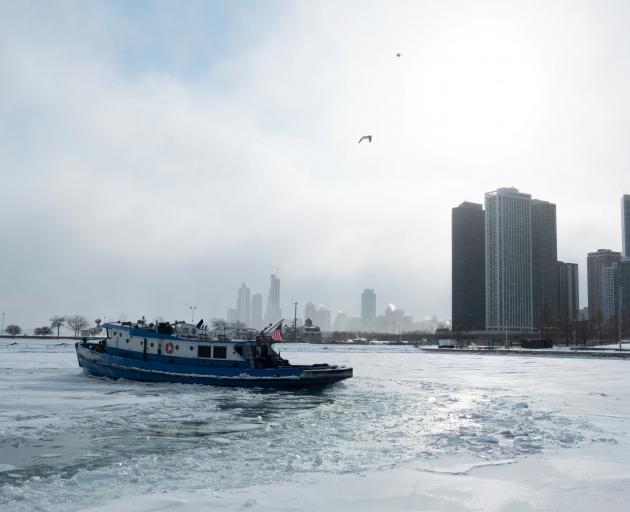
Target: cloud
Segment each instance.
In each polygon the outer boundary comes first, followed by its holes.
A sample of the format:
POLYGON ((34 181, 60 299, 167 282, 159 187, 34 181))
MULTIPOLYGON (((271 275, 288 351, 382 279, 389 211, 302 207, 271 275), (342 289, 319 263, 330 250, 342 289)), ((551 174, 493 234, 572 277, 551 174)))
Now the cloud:
POLYGON ((356 314, 363 287, 376 288, 379 308, 391 302, 417 316, 450 314, 450 209, 465 200, 483 202, 483 192, 512 185, 558 205, 559 258, 580 263, 585 286, 585 252, 601 247, 619 248, 619 198, 627 185, 627 66, 625 62, 627 8, 612 3, 599 10, 592 3, 546 4, 433 2, 395 4, 310 2, 287 5, 259 4, 254 15, 222 4, 219 9, 199 4, 180 12, 167 4, 140 4, 139 12, 122 4, 22 4, 4 5, 0 33, 0 180, 3 192, 0 204, 2 308, 24 326, 43 324, 53 313, 78 312, 91 316, 185 316, 188 306, 196 303, 205 317, 222 315, 243 280, 266 296, 269 273, 282 266, 283 299, 324 303, 356 314), (355 144, 367 132, 374 136, 373 144, 355 144))

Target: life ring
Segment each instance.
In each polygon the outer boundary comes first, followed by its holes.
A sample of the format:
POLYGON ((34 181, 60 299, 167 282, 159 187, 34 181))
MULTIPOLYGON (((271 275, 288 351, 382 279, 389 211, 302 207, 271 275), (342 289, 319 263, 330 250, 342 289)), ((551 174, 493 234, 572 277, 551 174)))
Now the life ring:
POLYGON ((174 346, 172 342, 167 342, 165 345, 165 352, 170 354, 171 353, 173 352, 174 348, 174 346))

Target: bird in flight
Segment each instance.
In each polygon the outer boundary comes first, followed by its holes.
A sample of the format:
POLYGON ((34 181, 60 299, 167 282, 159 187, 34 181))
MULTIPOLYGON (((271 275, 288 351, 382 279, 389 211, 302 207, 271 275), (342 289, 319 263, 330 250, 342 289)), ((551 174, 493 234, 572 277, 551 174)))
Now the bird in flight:
POLYGON ((372 141, 372 136, 370 135, 365 135, 361 137, 358 142, 359 144, 364 140, 366 140, 371 143, 372 141))
POLYGON ((402 55, 402 53, 397 53, 395 54, 397 58, 400 58, 402 55))

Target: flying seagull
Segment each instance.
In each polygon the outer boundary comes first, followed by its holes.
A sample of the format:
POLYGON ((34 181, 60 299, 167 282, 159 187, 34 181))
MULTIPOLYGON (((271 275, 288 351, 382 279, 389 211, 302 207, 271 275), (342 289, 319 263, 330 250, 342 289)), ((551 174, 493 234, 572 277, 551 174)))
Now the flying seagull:
POLYGON ((358 142, 359 144, 364 140, 369 140, 367 141, 371 143, 372 141, 372 136, 370 135, 365 135, 361 137, 358 142))

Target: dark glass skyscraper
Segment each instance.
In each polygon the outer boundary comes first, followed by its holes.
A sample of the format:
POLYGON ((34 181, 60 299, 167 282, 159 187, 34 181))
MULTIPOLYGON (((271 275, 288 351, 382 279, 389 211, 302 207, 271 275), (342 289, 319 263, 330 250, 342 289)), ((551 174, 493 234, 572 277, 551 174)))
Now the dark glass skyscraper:
POLYGON ((625 260, 617 264, 618 273, 617 276, 617 287, 618 295, 617 300, 619 301, 618 310, 620 314, 621 324, 621 334, 624 339, 630 336, 630 259, 625 259, 625 260))
POLYGON ((560 325, 577 320, 579 305, 579 288, 578 265, 574 263, 567 263, 559 261, 558 266, 559 290, 559 315, 560 325))
POLYGON ((533 309, 534 326, 538 329, 557 324, 559 303, 558 290, 557 236, 556 217, 556 205, 542 200, 532 199, 531 204, 532 269, 533 309))
POLYGON ((452 210, 452 327, 454 331, 485 330, 486 303, 485 298, 485 262, 484 229, 485 217, 481 204, 465 202, 452 210))
POLYGON ((623 256, 630 259, 630 195, 626 194, 622 196, 622 248, 623 256))

